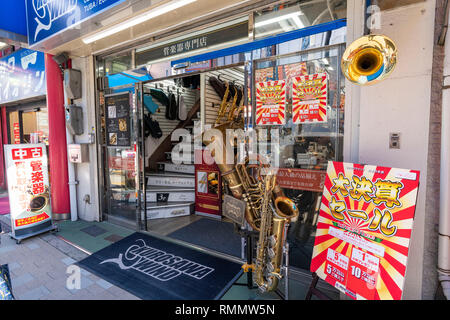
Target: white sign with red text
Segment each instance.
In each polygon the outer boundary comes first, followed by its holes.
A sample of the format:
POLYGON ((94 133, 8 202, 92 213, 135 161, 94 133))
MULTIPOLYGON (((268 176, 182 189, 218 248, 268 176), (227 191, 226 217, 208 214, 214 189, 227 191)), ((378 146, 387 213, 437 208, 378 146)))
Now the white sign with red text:
POLYGON ((45 227, 50 224, 52 215, 50 201, 50 188, 49 184, 46 147, 46 144, 15 144, 4 146, 7 171, 8 187, 12 230, 14 236, 18 232, 21 236, 27 233, 27 229, 31 229, 33 234, 38 231, 40 226, 45 227))

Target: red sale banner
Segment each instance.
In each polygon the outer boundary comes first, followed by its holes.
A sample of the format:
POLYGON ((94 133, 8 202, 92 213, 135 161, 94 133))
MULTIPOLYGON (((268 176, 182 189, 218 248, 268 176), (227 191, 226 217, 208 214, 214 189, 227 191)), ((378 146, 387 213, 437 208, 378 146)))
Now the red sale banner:
POLYGON ((336 162, 329 161, 318 221, 311 265, 311 271, 327 282, 354 299, 385 300, 399 300, 402 296, 410 240, 413 224, 420 171, 336 162))
POLYGON ((328 83, 328 77, 327 73, 319 73, 312 75, 306 75, 294 78, 292 90, 293 116, 293 122, 297 124, 319 122, 327 122, 327 105, 328 83))
POLYGON ((261 82, 256 84, 256 125, 282 125, 286 123, 286 84, 284 80, 274 81, 261 82))

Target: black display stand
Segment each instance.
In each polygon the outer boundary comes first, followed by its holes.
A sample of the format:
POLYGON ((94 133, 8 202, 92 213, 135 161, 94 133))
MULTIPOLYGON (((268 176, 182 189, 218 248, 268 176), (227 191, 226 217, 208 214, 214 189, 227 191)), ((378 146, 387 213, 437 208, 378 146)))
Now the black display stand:
POLYGON ((312 281, 306 296, 305 299, 306 300, 311 300, 311 299, 313 295, 317 296, 320 300, 332 300, 331 298, 327 296, 327 295, 316 288, 317 283, 319 280, 319 278, 316 273, 313 273, 312 276, 312 281))
MULTIPOLYGON (((235 228, 235 232, 239 234, 243 238, 245 238, 246 244, 246 261, 247 265, 251 265, 253 261, 253 249, 254 243, 253 238, 257 238, 260 234, 258 232, 239 229, 239 227, 235 224, 234 223, 235 228)), ((251 269, 247 271, 245 271, 247 275, 247 283, 245 284, 241 283, 237 283, 234 285, 246 286, 250 289, 254 289, 258 288, 253 284, 253 278, 251 269)))
MULTIPOLYGON (((259 237, 259 232, 254 231, 242 230, 235 224, 235 231, 241 235, 246 241, 246 261, 247 265, 251 265, 253 263, 254 255, 254 250, 253 252, 255 242, 254 239, 259 237)), ((285 290, 284 294, 278 287, 274 292, 283 300, 288 300, 288 281, 289 283, 288 274, 288 268, 289 258, 288 260, 289 248, 287 244, 283 249, 283 255, 285 259, 285 265, 284 269, 286 285, 285 286, 285 290)), ((235 283, 235 285, 246 286, 250 289, 258 289, 253 282, 253 274, 251 269, 244 272, 247 274, 247 283, 235 283)))

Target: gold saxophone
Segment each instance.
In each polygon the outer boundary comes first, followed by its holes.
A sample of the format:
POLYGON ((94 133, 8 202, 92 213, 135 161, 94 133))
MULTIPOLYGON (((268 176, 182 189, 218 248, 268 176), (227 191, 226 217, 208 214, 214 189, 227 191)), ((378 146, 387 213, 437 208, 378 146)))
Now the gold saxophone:
POLYGON ((283 248, 286 236, 285 233, 289 219, 275 216, 273 208, 271 204, 272 193, 276 187, 276 175, 271 174, 267 174, 261 186, 263 201, 261 211, 261 227, 259 233, 256 262, 254 267, 255 279, 256 284, 262 292, 272 291, 276 289, 281 278, 281 267, 283 255, 283 248))
POLYGON ((229 83, 227 82, 225 82, 226 88, 226 90, 222 99, 222 101, 219 107, 219 109, 217 117, 215 123, 217 125, 221 123, 222 116, 223 117, 224 117, 228 106, 227 99, 228 101, 228 97, 230 90, 229 83))
MULTIPOLYGON (((258 155, 255 164, 250 164, 248 156, 243 163, 236 163, 236 158, 234 154, 234 140, 226 141, 226 133, 227 129, 244 129, 244 124, 242 114, 244 108, 240 106, 236 106, 237 92, 236 88, 231 107, 229 116, 226 122, 221 121, 228 107, 227 99, 229 92, 229 83, 226 82, 226 91, 221 104, 216 121, 215 127, 203 133, 202 141, 207 146, 214 142, 215 147, 211 154, 214 158, 224 180, 227 184, 232 194, 235 198, 244 200, 247 204, 245 214, 246 221, 256 231, 260 230, 260 218, 262 196, 259 186, 260 170, 268 165, 263 163, 258 155), (210 130, 218 130, 222 139, 215 139, 218 137, 210 130), (227 159, 232 159, 231 163, 227 163, 227 159), (215 150, 220 150, 217 155, 215 150), (228 152, 233 152, 230 156, 228 152)), ((282 189, 276 184, 273 189, 272 200, 278 215, 289 220, 293 220, 297 218, 299 214, 298 210, 292 200, 284 196, 282 189)))
POLYGON ((229 109, 229 113, 227 119, 227 121, 233 121, 233 119, 235 118, 234 111, 235 113, 236 109, 238 106, 236 105, 239 91, 240 90, 236 87, 235 87, 233 100, 231 105, 229 109))
MULTIPOLYGON (((227 122, 216 127, 206 131, 203 135, 203 141, 206 146, 210 145, 214 142, 215 146, 211 153, 214 158, 224 180, 227 184, 230 191, 235 198, 243 200, 246 202, 245 218, 249 225, 256 231, 260 231, 261 207, 262 195, 259 186, 260 171, 268 166, 258 155, 254 164, 250 164, 249 156, 241 163, 236 164, 236 156, 227 154, 234 151, 232 147, 227 148, 226 135, 226 129, 230 129, 235 128, 232 122, 227 122), (216 139, 218 135, 216 135, 210 130, 217 130, 221 133, 222 139, 216 139), (227 163, 227 158, 232 159, 231 163, 227 163)), ((294 202, 285 196, 281 188, 276 183, 270 196, 278 216, 286 218, 290 221, 296 219, 299 214, 298 210, 294 202)), ((227 143, 232 144, 232 140, 227 143)))
MULTIPOLYGON (((258 155, 254 164, 247 156, 243 163, 237 163, 234 153, 234 140, 227 141, 226 129, 244 129, 244 123, 242 113, 245 107, 236 105, 236 91, 226 123, 221 121, 224 115, 228 105, 224 96, 214 127, 203 133, 202 140, 205 145, 210 146, 213 142, 215 146, 211 152, 220 171, 222 176, 233 196, 246 202, 245 219, 252 228, 260 233, 256 266, 251 265, 256 271, 256 284, 264 291, 272 291, 276 289, 279 282, 286 228, 290 222, 298 217, 299 212, 294 202, 285 196, 281 188, 277 184, 275 175, 266 175, 266 181, 264 191, 261 187, 262 170, 268 170, 269 165, 258 155), (212 130, 218 130, 220 133, 219 138, 212 130), (231 163, 226 161, 232 159, 231 163)), ((227 83, 227 95, 229 87, 227 83)))

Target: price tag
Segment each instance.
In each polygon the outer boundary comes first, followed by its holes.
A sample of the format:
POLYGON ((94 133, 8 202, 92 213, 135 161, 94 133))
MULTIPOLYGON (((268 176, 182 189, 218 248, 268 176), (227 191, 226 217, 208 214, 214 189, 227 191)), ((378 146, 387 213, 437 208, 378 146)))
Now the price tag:
POLYGON ((379 271, 379 258, 369 253, 354 247, 353 246, 348 272, 347 288, 359 294, 363 297, 370 300, 374 299, 379 271))

